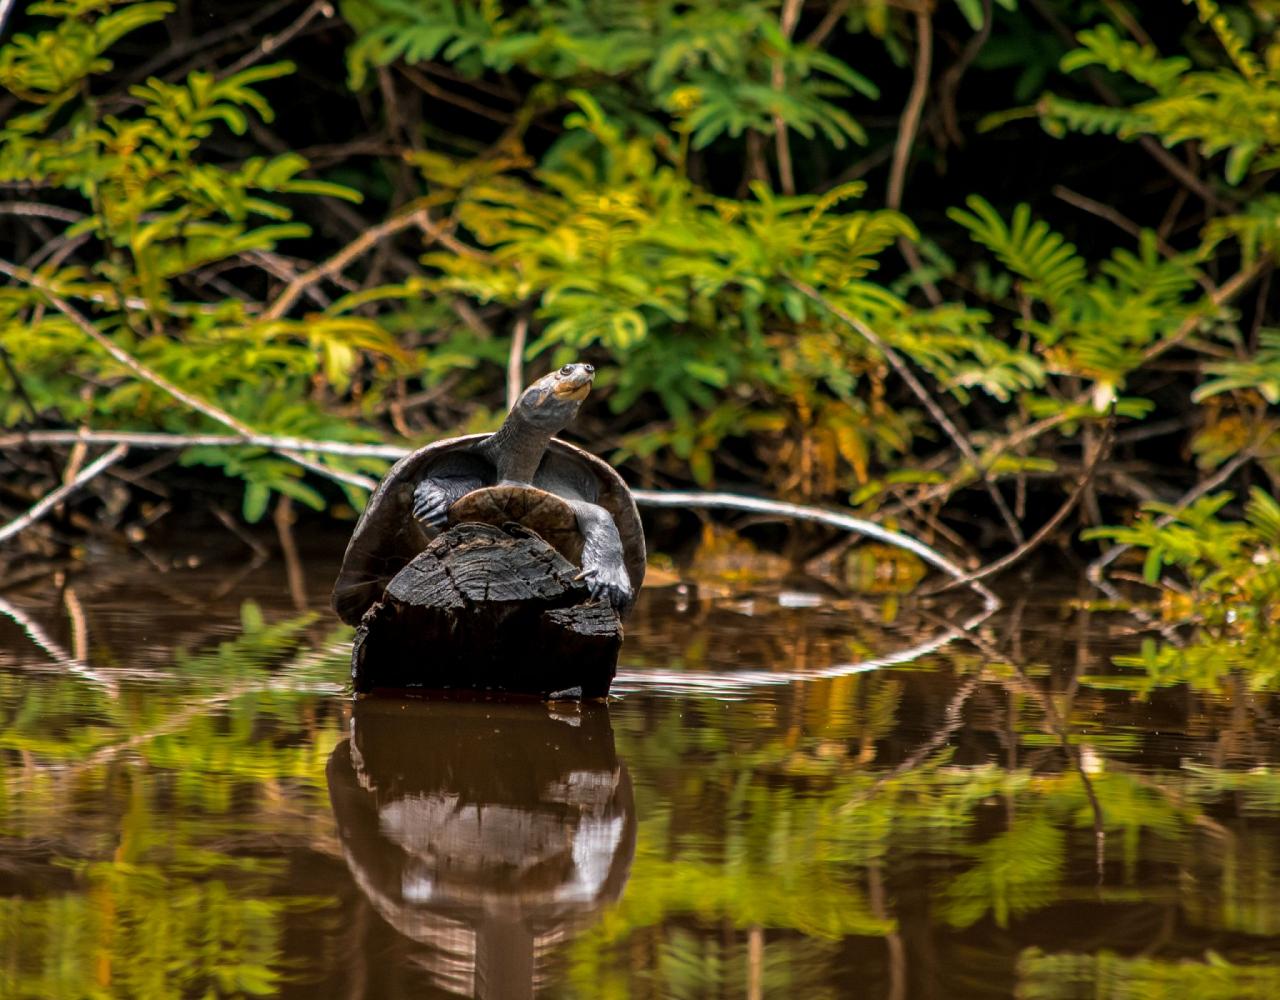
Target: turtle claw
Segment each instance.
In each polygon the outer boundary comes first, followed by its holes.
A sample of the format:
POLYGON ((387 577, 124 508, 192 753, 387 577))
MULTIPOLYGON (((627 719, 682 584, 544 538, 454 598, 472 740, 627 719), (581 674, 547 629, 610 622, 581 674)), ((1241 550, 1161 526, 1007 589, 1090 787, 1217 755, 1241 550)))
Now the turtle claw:
POLYGON ((593 566, 582 571, 576 578, 586 584, 592 600, 606 602, 616 609, 623 610, 631 603, 632 595, 630 584, 625 572, 604 567, 593 566))
POLYGON ((413 514, 416 519, 438 530, 443 529, 447 524, 449 508, 452 504, 453 499, 448 492, 428 481, 423 481, 414 492, 413 514))

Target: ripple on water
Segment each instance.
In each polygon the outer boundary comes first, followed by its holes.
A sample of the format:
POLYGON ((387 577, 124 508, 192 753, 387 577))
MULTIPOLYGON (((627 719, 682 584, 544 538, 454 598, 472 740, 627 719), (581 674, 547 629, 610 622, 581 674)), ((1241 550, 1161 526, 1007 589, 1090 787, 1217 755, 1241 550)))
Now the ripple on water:
POLYGON ((1228 677, 1157 676, 1114 658, 1134 654, 1142 638, 1046 587, 979 623, 977 644, 954 634, 979 610, 961 600, 920 608, 895 598, 833 599, 817 590, 761 591, 706 600, 649 591, 631 619, 611 705, 352 701, 344 694, 350 633, 327 614, 324 571, 302 601, 292 599, 282 567, 267 563, 168 572, 116 563, 6 593, 0 620, 0 977, 5 995, 41 997, 226 994, 389 997, 443 994, 845 996, 982 998, 1267 997, 1280 995, 1280 741, 1275 696, 1228 677))

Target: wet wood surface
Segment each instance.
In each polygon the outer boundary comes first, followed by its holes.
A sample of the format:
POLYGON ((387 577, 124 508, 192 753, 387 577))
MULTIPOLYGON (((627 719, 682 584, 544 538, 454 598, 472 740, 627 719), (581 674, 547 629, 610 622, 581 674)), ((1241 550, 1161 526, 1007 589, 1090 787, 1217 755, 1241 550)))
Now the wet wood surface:
POLYGON ((382 600, 373 605, 358 627, 352 655, 352 675, 355 691, 363 693, 379 689, 469 689, 533 695, 589 698, 607 695, 615 670, 623 632, 617 615, 610 606, 590 601, 586 586, 575 578, 580 571, 539 536, 514 524, 501 526, 465 522, 438 537, 391 581, 382 600))

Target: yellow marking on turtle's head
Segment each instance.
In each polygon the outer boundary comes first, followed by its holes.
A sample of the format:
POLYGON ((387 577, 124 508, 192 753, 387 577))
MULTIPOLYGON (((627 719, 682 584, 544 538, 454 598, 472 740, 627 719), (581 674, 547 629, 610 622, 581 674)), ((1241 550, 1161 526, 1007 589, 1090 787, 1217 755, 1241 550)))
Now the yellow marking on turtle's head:
POLYGON ((590 392, 594 377, 594 367, 588 364, 574 363, 563 367, 549 378, 554 380, 553 393, 558 400, 583 401, 590 392))

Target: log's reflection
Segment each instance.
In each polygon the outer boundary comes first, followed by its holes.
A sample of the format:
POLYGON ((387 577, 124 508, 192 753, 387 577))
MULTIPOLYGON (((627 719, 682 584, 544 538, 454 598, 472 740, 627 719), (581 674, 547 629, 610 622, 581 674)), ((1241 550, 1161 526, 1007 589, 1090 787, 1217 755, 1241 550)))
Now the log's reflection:
POLYGON ((407 702, 367 699, 355 704, 351 737, 334 748, 327 769, 330 797, 348 866, 362 894, 389 925, 414 944, 413 962, 426 970, 435 988, 470 997, 533 997, 550 970, 545 966, 557 945, 591 922, 605 904, 621 896, 635 849, 635 807, 629 775, 616 756, 608 709, 588 703, 562 712, 539 705, 407 702))

